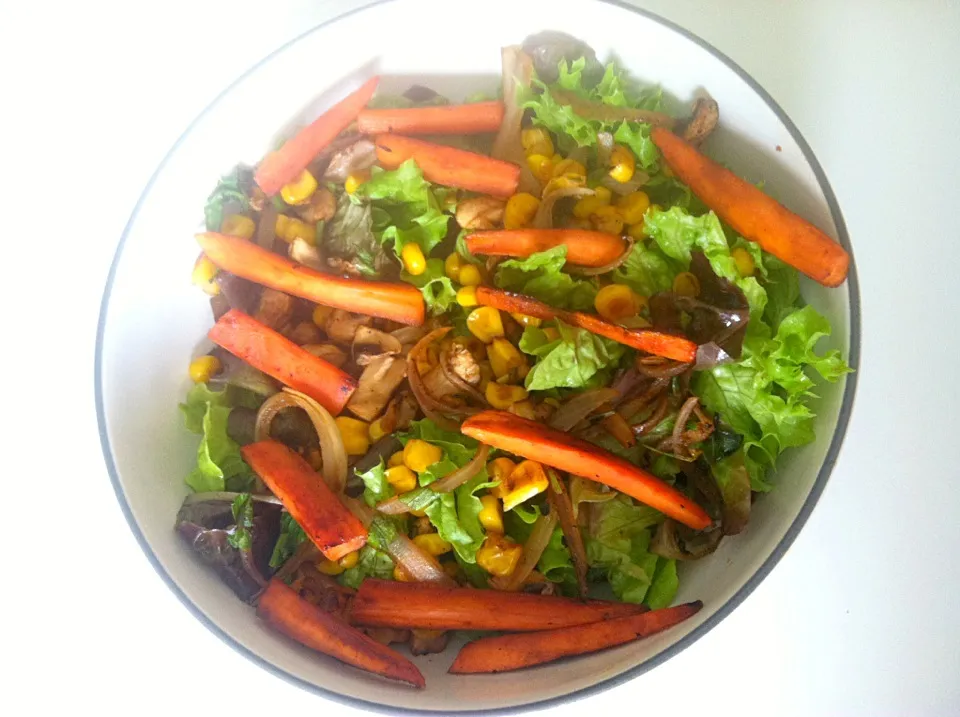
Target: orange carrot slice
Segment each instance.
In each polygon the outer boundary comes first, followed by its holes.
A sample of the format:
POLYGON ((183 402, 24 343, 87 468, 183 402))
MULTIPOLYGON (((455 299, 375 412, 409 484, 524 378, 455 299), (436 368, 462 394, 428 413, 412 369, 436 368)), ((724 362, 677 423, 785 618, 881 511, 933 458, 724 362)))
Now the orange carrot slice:
POLYGON ((579 229, 519 229, 511 230, 476 232, 466 237, 467 247, 471 253, 478 254, 517 257, 525 257, 563 245, 567 247, 567 261, 580 266, 591 267, 603 267, 614 261, 625 251, 626 245, 620 237, 608 233, 579 229))
POLYGON ((490 132, 495 132, 499 129, 504 113, 504 104, 498 100, 460 105, 451 105, 407 108, 363 109, 356 120, 361 133, 370 134, 398 133, 405 134, 468 134, 490 132))

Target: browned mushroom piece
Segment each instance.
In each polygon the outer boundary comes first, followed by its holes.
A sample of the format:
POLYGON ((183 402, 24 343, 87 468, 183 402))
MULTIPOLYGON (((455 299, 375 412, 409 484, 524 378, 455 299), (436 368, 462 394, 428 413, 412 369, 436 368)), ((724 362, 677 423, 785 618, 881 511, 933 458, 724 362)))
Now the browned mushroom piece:
POLYGON ((457 205, 456 214, 456 221, 463 229, 474 230, 490 230, 502 225, 505 203, 502 199, 486 196, 466 198, 457 205))
POLYGON ((267 287, 262 290, 258 307, 254 317, 259 322, 271 328, 279 331, 285 328, 292 319, 296 303, 294 298, 282 292, 267 287))
POLYGON ((336 211, 336 199, 333 194, 329 189, 323 187, 317 189, 310 198, 308 203, 295 207, 295 210, 302 220, 309 223, 315 223, 333 218, 336 211))
POLYGON ((702 143, 712 132, 718 123, 719 117, 719 107, 716 101, 708 97, 703 97, 696 100, 693 107, 691 118, 683 128, 682 137, 688 142, 696 146, 702 143))
POLYGON ((411 654, 416 655, 422 655, 442 652, 446 647, 449 637, 449 633, 444 631, 420 629, 412 629, 410 641, 409 645, 411 654))

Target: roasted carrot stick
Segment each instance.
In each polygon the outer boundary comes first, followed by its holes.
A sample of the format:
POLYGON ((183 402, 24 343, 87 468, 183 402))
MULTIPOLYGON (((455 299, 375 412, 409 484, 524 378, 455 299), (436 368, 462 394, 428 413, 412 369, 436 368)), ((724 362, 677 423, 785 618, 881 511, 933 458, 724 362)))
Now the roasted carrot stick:
POLYGON ((277 332, 238 310, 232 309, 222 316, 207 334, 212 341, 256 368, 286 385, 311 397, 334 415, 339 414, 357 387, 357 381, 335 366, 320 358, 311 354, 277 332))
POLYGON ((410 325, 423 324, 425 313, 422 293, 410 284, 378 282, 332 276, 291 261, 242 238, 209 232, 196 237, 208 258, 221 269, 256 283, 324 305, 387 319, 410 325))
POLYGON ((269 154, 262 160, 255 173, 255 180, 259 187, 269 196, 276 194, 286 184, 294 180, 326 146, 353 122, 375 92, 379 78, 373 77, 357 90, 335 105, 309 125, 303 128, 277 150, 269 154))
POLYGON ((708 514, 688 497, 650 473, 623 459, 593 444, 541 424, 504 411, 487 410, 470 417, 461 426, 462 433, 488 445, 612 487, 696 530, 702 530, 712 523, 708 514))
POLYGON ((348 619, 352 624, 376 627, 483 630, 529 631, 591 623, 645 612, 644 606, 625 603, 591 600, 583 602, 566 598, 525 593, 442 586, 424 583, 406 583, 367 578, 362 582, 352 603, 348 619))
POLYGON ((470 252, 477 254, 517 257, 527 257, 534 253, 548 250, 560 245, 567 246, 567 261, 573 264, 589 267, 602 267, 614 261, 624 252, 626 245, 620 237, 608 233, 579 229, 518 229, 516 230, 490 231, 476 232, 466 237, 466 244, 470 252))
POLYGON ((240 455, 275 495, 327 559, 336 560, 364 546, 367 540, 368 532, 358 518, 353 515, 305 460, 285 445, 275 440, 267 439, 243 446, 240 455))
POLYGON ((572 312, 554 308, 531 297, 482 286, 476 288, 477 303, 513 313, 519 313, 544 320, 560 319, 566 323, 586 330, 639 350, 686 363, 692 363, 696 358, 697 345, 685 338, 648 329, 627 329, 597 316, 580 312, 572 312))
POLYGON ((393 169, 412 157, 422 171, 425 178, 434 183, 501 197, 508 197, 515 193, 519 181, 520 169, 517 165, 467 151, 393 134, 382 134, 375 137, 378 161, 386 168, 393 169))
POLYGON ((504 113, 504 104, 499 101, 489 101, 468 104, 409 108, 385 109, 363 109, 357 119, 359 131, 366 134, 398 133, 407 134, 465 134, 495 132, 499 129, 504 113))
POLYGON ((554 661, 563 657, 586 654, 642 638, 674 626, 701 610, 702 603, 698 601, 673 607, 648 612, 643 614, 613 619, 599 623, 535 632, 482 638, 468 643, 461 650, 448 672, 457 674, 492 673, 507 671, 554 661))
POLYGON ((272 579, 260 598, 257 613, 260 618, 277 630, 304 645, 356 667, 389 678, 403 681, 420 688, 425 686, 424 677, 413 663, 403 656, 386 646, 374 640, 331 614, 304 600, 291 588, 278 579, 272 579))
POLYGON ((708 158, 682 139, 662 127, 654 127, 651 136, 669 167, 704 203, 735 230, 749 240, 757 242, 763 249, 825 286, 834 287, 842 283, 848 274, 849 256, 842 246, 804 219, 793 213, 757 188, 708 158))

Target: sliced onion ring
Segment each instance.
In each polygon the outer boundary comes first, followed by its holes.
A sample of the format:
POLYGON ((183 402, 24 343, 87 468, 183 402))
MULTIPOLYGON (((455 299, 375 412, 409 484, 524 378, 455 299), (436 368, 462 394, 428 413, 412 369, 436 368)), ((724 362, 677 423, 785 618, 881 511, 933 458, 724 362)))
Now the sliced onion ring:
POLYGON ((475 456, 466 464, 461 468, 448 475, 429 486, 434 492, 441 493, 451 492, 458 487, 477 475, 483 468, 490 451, 490 447, 485 444, 480 444, 475 456))
POLYGON ((445 430, 458 431, 460 426, 454 421, 441 414, 440 411, 449 412, 450 408, 429 394, 425 387, 417 365, 417 361, 431 343, 445 335, 450 331, 453 327, 441 327, 427 334, 407 353, 407 377, 412 392, 425 416, 445 430))
POLYGON ((613 261, 605 265, 598 267, 583 267, 571 266, 567 273, 576 274, 582 276, 598 276, 612 271, 620 267, 627 259, 633 248, 634 241, 628 234, 622 237, 626 243, 624 251, 613 261))
POLYGON ((461 392, 474 399, 484 406, 489 405, 484 395, 476 388, 468 383, 453 370, 451 363, 451 358, 450 349, 448 348, 441 353, 439 361, 441 370, 446 379, 452 384, 461 392))
POLYGON ((533 228, 553 228, 553 208, 557 201, 566 197, 579 197, 593 195, 595 190, 584 187, 564 187, 551 192, 542 198, 532 224, 533 228))
POLYGON ((326 483, 334 493, 341 494, 345 488, 347 476, 347 456, 341 435, 330 413, 313 399, 295 390, 285 387, 282 391, 268 398, 262 405, 258 411, 255 428, 255 440, 260 441, 270 437, 270 426, 275 416, 282 410, 293 407, 302 408, 310 419, 318 435, 322 460, 322 468, 321 473, 326 483))
POLYGON ((613 400, 619 396, 618 392, 609 387, 586 391, 571 398, 554 412, 549 421, 551 427, 561 431, 569 431, 581 421, 605 403, 613 400))

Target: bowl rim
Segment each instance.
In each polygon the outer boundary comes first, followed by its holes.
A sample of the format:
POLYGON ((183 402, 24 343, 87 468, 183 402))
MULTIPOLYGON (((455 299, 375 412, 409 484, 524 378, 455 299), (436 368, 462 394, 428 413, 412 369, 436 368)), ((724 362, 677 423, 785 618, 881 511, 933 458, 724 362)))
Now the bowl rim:
MULTIPOLYGON (((829 448, 810 492, 795 519, 775 548, 743 586, 701 625, 657 655, 616 675, 569 693, 513 706, 461 711, 456 714, 469 715, 515 714, 580 700, 625 683, 654 668, 689 647, 734 611, 770 573, 793 543, 817 504, 837 460, 848 426, 854 403, 860 362, 861 325, 859 285, 853 249, 839 204, 823 169, 806 140, 787 114, 763 87, 733 60, 706 41, 685 28, 650 11, 630 4, 625 0, 595 0, 642 16, 679 34, 708 52, 734 72, 761 98, 788 130, 813 172, 826 201, 841 244, 851 256, 847 279, 850 304, 850 346, 847 361, 853 372, 847 375, 836 427, 829 448)), ((245 71, 213 98, 190 123, 161 160, 144 187, 124 227, 107 276, 98 317, 95 348, 94 373, 95 407, 103 456, 114 491, 129 527, 147 558, 162 580, 194 617, 229 646, 261 667, 292 684, 337 703, 386 714, 437 715, 440 710, 392 706, 338 693, 291 674, 240 643, 204 614, 180 588, 163 567, 139 527, 122 488, 106 429, 102 374, 103 340, 107 313, 118 264, 131 229, 147 196, 169 160, 198 123, 219 101, 256 70, 313 33, 352 15, 401 0, 376 0, 338 14, 314 26, 278 47, 245 71)))

